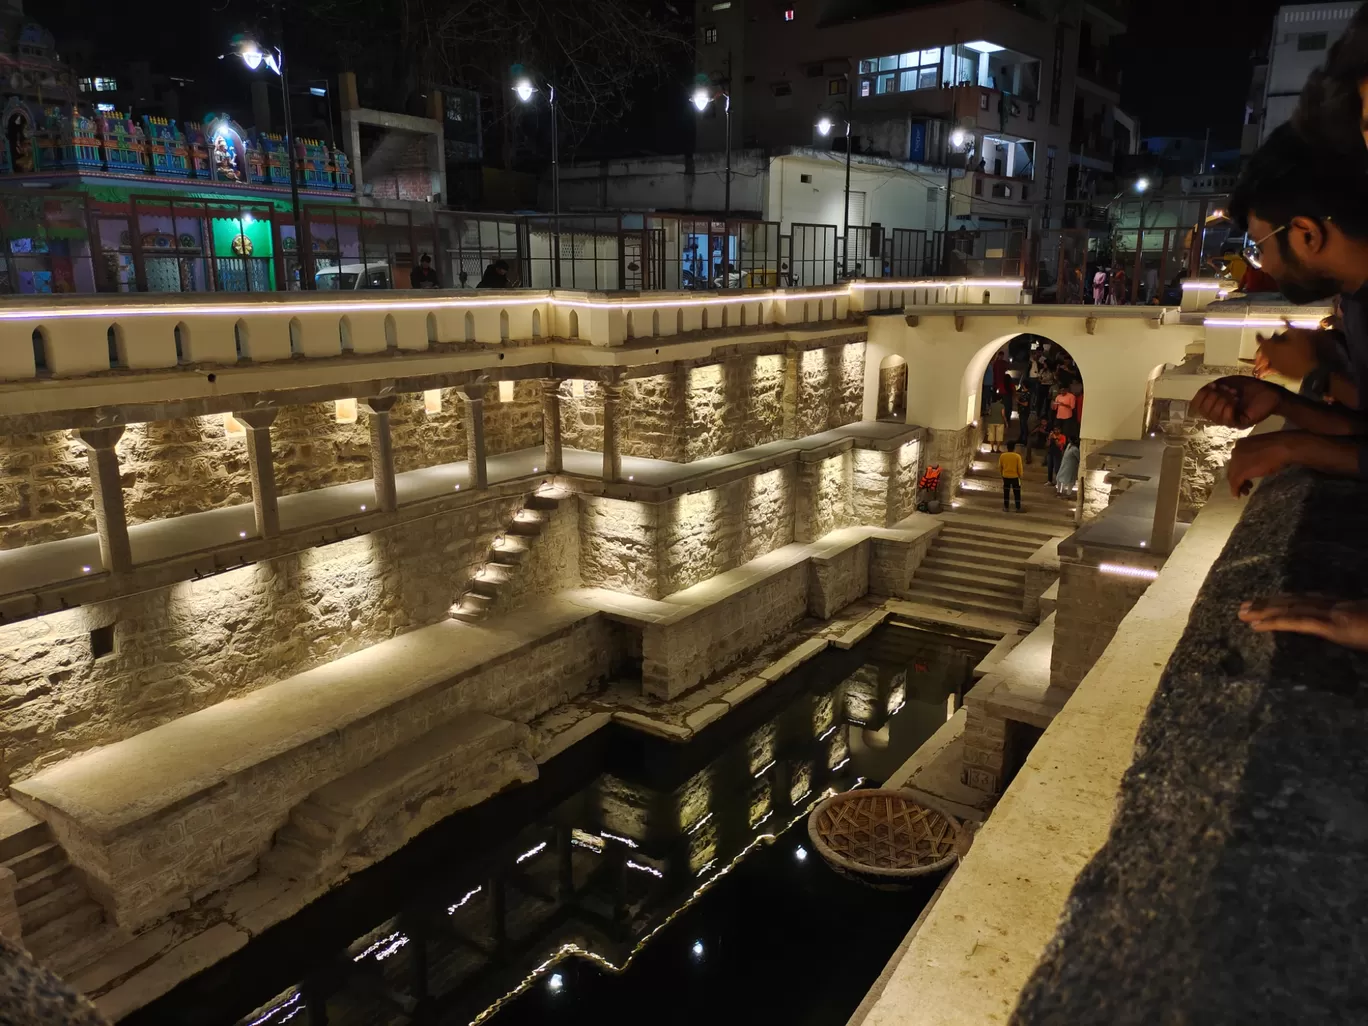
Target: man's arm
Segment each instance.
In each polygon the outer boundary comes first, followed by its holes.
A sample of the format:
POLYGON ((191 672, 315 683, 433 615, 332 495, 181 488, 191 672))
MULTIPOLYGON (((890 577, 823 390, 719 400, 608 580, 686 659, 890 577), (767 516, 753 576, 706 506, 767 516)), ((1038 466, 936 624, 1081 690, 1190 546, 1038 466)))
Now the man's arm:
POLYGON ((1331 406, 1287 392, 1280 398, 1276 413, 1296 427, 1323 435, 1357 435, 1368 434, 1368 420, 1361 412, 1341 406, 1331 406))
POLYGON ((1234 496, 1248 493, 1254 479, 1266 476, 1292 465, 1302 466, 1336 476, 1356 478, 1368 476, 1365 458, 1368 454, 1368 448, 1363 439, 1351 437, 1334 437, 1298 431, 1283 431, 1243 438, 1236 444, 1227 467, 1227 476, 1234 496))

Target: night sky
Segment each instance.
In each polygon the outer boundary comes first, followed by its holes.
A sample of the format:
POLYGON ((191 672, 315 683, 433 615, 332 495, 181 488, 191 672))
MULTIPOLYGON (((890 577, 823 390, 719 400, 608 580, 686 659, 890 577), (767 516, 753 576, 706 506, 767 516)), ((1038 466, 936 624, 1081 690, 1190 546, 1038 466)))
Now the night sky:
POLYGON ((1246 0, 1242 3, 1215 3, 1209 0, 1132 0, 1133 14, 1123 48, 1123 80, 1122 109, 1140 119, 1141 135, 1186 135, 1200 138, 1210 125, 1213 143, 1237 145, 1253 64, 1265 61, 1273 18, 1279 5, 1275 0, 1246 0))
MULTIPOLYGON (((1121 45, 1124 76, 1122 108, 1140 119, 1142 134, 1184 134, 1200 137, 1210 125, 1214 143, 1237 144, 1252 64, 1265 56, 1277 0, 1217 4, 1209 0, 1134 0, 1129 34, 1121 45)), ((147 57, 158 70, 195 77, 197 87, 188 98, 187 115, 199 107, 236 109, 250 115, 249 76, 234 62, 216 60, 234 33, 253 20, 264 5, 254 0, 210 0, 200 3, 177 0, 140 0, 138 19, 110 17, 108 8, 95 8, 90 0, 45 0, 41 8, 30 2, 31 11, 64 37, 83 35, 102 47, 147 57)), ((293 41, 295 66, 301 74, 309 63, 317 64, 316 73, 333 73, 325 40, 310 38, 293 41)), ((641 148, 655 151, 670 141, 642 137, 641 148)), ((659 135, 642 127, 624 125, 629 134, 659 135)))

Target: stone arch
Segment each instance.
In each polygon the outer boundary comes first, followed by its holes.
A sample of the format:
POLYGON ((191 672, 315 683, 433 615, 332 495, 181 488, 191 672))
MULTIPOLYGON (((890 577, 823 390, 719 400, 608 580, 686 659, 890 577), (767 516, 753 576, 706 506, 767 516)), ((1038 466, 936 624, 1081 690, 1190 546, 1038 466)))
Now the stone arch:
POLYGON ((476 338, 475 320, 473 312, 467 311, 464 316, 464 341, 469 342, 474 342, 476 338))
POLYGON ((234 324, 234 336, 237 360, 246 360, 251 358, 250 343, 250 330, 246 321, 240 318, 234 324))
POLYGON ((532 313, 532 338, 537 339, 541 338, 542 334, 541 329, 541 313, 539 309, 534 309, 532 313))
POLYGON ((178 322, 173 329, 173 340, 175 348, 177 364, 191 363, 191 337, 189 325, 184 322, 178 322))
POLYGON ((682 307, 677 309, 676 314, 676 334, 683 334, 685 329, 684 326, 684 312, 682 307))
POLYGON ((579 338, 579 317, 577 311, 571 310, 568 316, 568 330, 570 338, 579 338))
POLYGON ((397 323, 393 314, 387 314, 384 323, 384 332, 386 347, 388 349, 398 349, 398 342, 397 323))
POLYGON ((729 311, 727 306, 723 305, 721 308, 721 327, 725 329, 728 327, 729 317, 729 311))
POLYGON ((340 347, 342 352, 352 352, 354 349, 352 325, 350 318, 344 315, 339 319, 339 337, 340 347))
POLYGON ((430 345, 439 342, 438 324, 435 312, 429 312, 426 317, 426 326, 427 340, 430 345))
POLYGON ((302 324, 299 318, 295 317, 290 320, 288 327, 290 347, 291 356, 303 356, 303 337, 302 324))
POLYGON ((743 303, 740 307, 739 316, 740 326, 743 327, 747 326, 747 305, 743 303))
POLYGON ((908 364, 904 358, 896 354, 890 354, 882 359, 879 366, 879 373, 877 419, 905 423, 907 412, 907 392, 908 364))
POLYGON ((701 320, 700 325, 701 329, 706 331, 709 327, 709 312, 707 306, 703 306, 701 310, 701 320))
POLYGON ((510 338, 510 321, 507 309, 501 309, 499 317, 499 328, 500 340, 507 342, 510 338))
POLYGON ((636 338, 635 327, 634 312, 629 309, 626 312, 625 330, 627 339, 632 339, 636 338))
POLYGON ((652 337, 659 337, 660 333, 660 313, 658 309, 652 311, 652 337))

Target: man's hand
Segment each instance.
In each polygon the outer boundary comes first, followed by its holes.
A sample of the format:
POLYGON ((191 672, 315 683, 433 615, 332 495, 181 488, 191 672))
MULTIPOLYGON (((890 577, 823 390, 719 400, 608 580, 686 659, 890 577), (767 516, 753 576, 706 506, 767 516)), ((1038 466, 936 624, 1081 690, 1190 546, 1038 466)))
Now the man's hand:
POLYGON ((1322 345, 1326 338, 1323 331, 1292 327, 1290 320, 1284 319, 1285 329, 1269 337, 1257 335, 1258 349, 1261 360, 1256 362, 1256 374, 1261 365, 1287 378, 1297 380, 1304 378, 1319 366, 1324 356, 1322 345))
POLYGON ((1219 379, 1199 389, 1191 403, 1190 412, 1227 427, 1249 428, 1276 413, 1283 399, 1291 394, 1279 386, 1246 376, 1231 376, 1219 379))
POLYGON ((1368 601, 1345 601, 1314 595, 1294 595, 1282 594, 1271 598, 1243 603, 1238 614, 1241 620, 1249 624, 1253 630, 1261 632, 1282 631, 1314 635, 1350 648, 1368 650, 1368 601))
POLYGON ((1274 473, 1293 461, 1288 432, 1276 432, 1268 434, 1243 438, 1238 441, 1233 449, 1226 469, 1232 495, 1239 496, 1248 494, 1255 479, 1274 473))

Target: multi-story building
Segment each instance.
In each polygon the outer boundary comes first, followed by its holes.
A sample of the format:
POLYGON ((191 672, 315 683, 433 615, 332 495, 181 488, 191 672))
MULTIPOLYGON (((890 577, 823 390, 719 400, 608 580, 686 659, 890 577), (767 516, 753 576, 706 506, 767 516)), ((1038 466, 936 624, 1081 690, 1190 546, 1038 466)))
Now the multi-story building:
MULTIPOLYGON (((939 5, 879 5, 879 11, 846 3, 775 5, 759 0, 698 0, 699 75, 730 91, 733 139, 741 146, 815 145, 845 146, 839 131, 823 140, 815 127, 823 117, 852 122, 851 143, 856 152, 939 166, 965 167, 966 175, 953 181, 947 219, 953 227, 1045 223, 1062 215, 1074 135, 1086 128, 1089 135, 1080 157, 1109 172, 1115 144, 1119 79, 1110 60, 1110 40, 1125 28, 1119 17, 1093 4, 1070 2, 1010 6, 993 0, 965 0, 939 5)), ((700 124, 699 149, 721 150, 725 128, 722 113, 709 107, 700 124)))
POLYGON ((1359 7, 1357 3, 1323 3, 1280 7, 1275 16, 1266 69, 1256 69, 1255 73, 1264 72, 1264 88, 1262 94, 1262 108, 1257 117, 1259 128, 1258 142, 1262 143, 1272 131, 1291 117, 1302 89, 1311 71, 1324 62, 1328 48, 1341 36, 1359 7))

